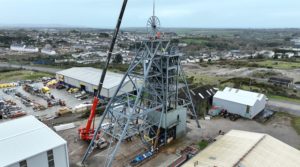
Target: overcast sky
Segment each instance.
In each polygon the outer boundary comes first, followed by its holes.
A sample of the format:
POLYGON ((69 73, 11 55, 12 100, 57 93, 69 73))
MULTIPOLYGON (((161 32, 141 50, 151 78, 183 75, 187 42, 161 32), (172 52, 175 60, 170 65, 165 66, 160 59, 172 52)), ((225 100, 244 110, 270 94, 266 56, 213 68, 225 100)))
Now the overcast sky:
MULTIPOLYGON (((183 27, 206 28, 300 28, 300 0, 156 0, 157 5, 156 10, 157 15, 160 19, 163 27, 183 27)), ((108 28, 114 27, 122 2, 122 0, 0 0, 0 25, 51 25, 108 28)), ((122 25, 124 27, 144 27, 149 16, 152 15, 152 0, 129 0, 128 4, 122 25)))

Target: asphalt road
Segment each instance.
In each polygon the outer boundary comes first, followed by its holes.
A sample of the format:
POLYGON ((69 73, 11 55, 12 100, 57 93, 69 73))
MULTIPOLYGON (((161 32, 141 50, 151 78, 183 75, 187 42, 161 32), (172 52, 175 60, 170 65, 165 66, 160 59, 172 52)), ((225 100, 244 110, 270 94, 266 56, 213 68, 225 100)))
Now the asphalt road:
POLYGON ((269 106, 267 107, 276 111, 280 111, 290 113, 290 114, 300 116, 300 104, 286 101, 273 100, 269 100, 267 106, 269 106))
POLYGON ((42 72, 53 73, 55 74, 58 70, 59 71, 63 69, 55 68, 41 67, 26 65, 9 64, 7 63, 0 63, 0 67, 4 67, 17 68, 22 68, 28 70, 33 70, 42 72))

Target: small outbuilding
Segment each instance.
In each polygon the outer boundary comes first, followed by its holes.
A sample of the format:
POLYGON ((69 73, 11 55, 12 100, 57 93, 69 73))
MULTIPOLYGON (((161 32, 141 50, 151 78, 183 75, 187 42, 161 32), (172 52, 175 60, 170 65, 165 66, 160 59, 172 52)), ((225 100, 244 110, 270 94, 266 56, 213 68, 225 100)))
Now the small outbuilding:
MULTIPOLYGON (((74 87, 79 88, 83 91, 90 92, 88 93, 93 93, 97 92, 97 90, 100 79, 103 70, 89 67, 74 67, 72 68, 60 71, 56 73, 56 79, 62 83, 69 87, 74 87)), ((107 72, 106 75, 103 85, 103 88, 100 95, 103 97, 107 98, 111 98, 122 80, 124 75, 122 74, 111 72, 107 72)), ((125 85, 122 89, 119 94, 120 95, 124 93, 132 92, 134 90, 133 85, 129 78, 125 78, 125 85)))
POLYGON ((38 120, 33 116, 28 116, 1 123, 0 126, 0 166, 3 167, 68 167, 69 165, 68 153, 67 146, 67 142, 53 131, 47 126, 38 120))
POLYGON ((270 77, 268 81, 268 82, 273 84, 276 85, 284 86, 289 87, 293 85, 293 84, 294 79, 293 78, 285 77, 270 77))
MULTIPOLYGON (((206 114, 211 106, 212 106, 213 97, 214 95, 217 91, 216 89, 209 85, 204 85, 206 86, 202 86, 193 88, 190 89, 190 93, 193 103, 195 107, 196 112, 199 114, 206 114)), ((185 94, 181 92, 180 97, 185 97, 185 94)))
POLYGON ((239 115, 245 118, 253 119, 255 116, 264 110, 267 102, 267 98, 264 94, 247 91, 228 87, 226 87, 223 91, 219 91, 214 95, 213 100, 213 105, 216 106, 220 107, 230 113, 239 115))

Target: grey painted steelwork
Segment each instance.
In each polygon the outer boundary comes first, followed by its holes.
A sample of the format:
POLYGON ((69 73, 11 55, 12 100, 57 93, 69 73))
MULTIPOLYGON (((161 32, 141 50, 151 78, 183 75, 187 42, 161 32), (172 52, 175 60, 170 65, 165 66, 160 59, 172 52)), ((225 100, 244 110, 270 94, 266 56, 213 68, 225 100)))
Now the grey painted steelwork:
MULTIPOLYGON (((180 55, 176 53, 171 49, 169 40, 164 40, 158 39, 156 40, 148 40, 142 41, 142 46, 138 51, 128 70, 124 76, 120 85, 114 95, 109 102, 105 111, 102 116, 99 126, 97 128, 95 133, 101 132, 102 135, 106 135, 111 141, 105 166, 111 166, 115 156, 122 141, 137 135, 141 136, 142 141, 151 149, 153 149, 153 143, 159 135, 155 127, 167 127, 161 124, 167 122, 167 116, 162 116, 170 111, 179 108, 190 106, 192 113, 196 116, 193 104, 189 93, 189 89, 180 62, 180 55), (117 97, 118 92, 122 92, 126 79, 129 79, 132 84, 134 85, 136 93, 123 92, 125 93, 117 97), (186 94, 186 98, 182 99, 178 97, 178 91, 182 91, 186 94), (103 121, 110 123, 111 128, 102 129, 103 121), (159 118, 154 121, 147 117, 154 114, 159 118), (116 144, 112 144, 114 139, 118 141, 116 144), (155 134, 150 137, 149 134, 155 134), (185 85, 183 86, 179 87, 179 85, 185 85)), ((87 158, 88 154, 93 150, 95 139, 91 141, 91 142, 83 161, 87 158)), ((165 138, 168 136, 165 133, 165 138)))
POLYGON ((159 33, 160 27, 161 26, 159 18, 155 15, 155 0, 153 0, 153 15, 148 19, 147 24, 147 32, 149 33, 149 37, 154 37, 158 34, 156 33, 159 33))
MULTIPOLYGON (((82 164, 95 147, 96 137, 99 132, 103 135, 110 139, 110 144, 107 153, 105 164, 106 167, 111 167, 114 159, 122 141, 135 136, 140 136, 141 140, 149 149, 153 150, 157 149, 157 144, 161 135, 160 132, 162 126, 164 129, 164 137, 163 144, 167 144, 168 129, 171 121, 177 120, 176 124, 180 124, 182 130, 185 126, 181 125, 186 123, 186 110, 189 107, 196 119, 198 127, 200 127, 183 70, 181 66, 181 58, 174 48, 169 40, 160 39, 157 35, 159 22, 153 11, 153 15, 149 20, 151 27, 150 38, 141 42, 141 46, 137 51, 135 56, 129 67, 116 91, 106 107, 99 124, 95 131, 94 137, 89 146, 83 158, 82 164), (125 80, 130 80, 135 89, 134 93, 127 92, 123 89, 126 84, 125 80), (179 91, 183 91, 187 98, 178 98, 179 91), (104 121, 111 126, 108 128, 102 128, 104 121), (183 119, 181 123, 176 118, 181 116, 183 119), (170 121, 168 117, 174 119, 170 121), (184 112, 185 116, 182 116, 184 112)), ((185 130, 180 131, 185 132, 185 130)))

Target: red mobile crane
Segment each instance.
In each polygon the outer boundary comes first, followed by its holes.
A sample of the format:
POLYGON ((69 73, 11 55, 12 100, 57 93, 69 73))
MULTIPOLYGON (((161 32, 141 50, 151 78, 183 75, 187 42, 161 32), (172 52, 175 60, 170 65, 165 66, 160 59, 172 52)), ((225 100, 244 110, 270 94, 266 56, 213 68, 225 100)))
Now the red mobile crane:
POLYGON ((78 131, 79 131, 80 138, 85 141, 90 141, 93 139, 95 130, 93 124, 93 128, 91 128, 93 121, 95 117, 96 111, 99 101, 100 94, 103 86, 103 84, 106 74, 109 64, 112 54, 117 37, 119 32, 122 20, 128 0, 124 0, 123 3, 119 16, 114 32, 113 36, 108 53, 107 59, 106 62, 105 67, 102 72, 96 95, 94 96, 93 103, 87 123, 86 123, 85 127, 80 127, 78 131))

